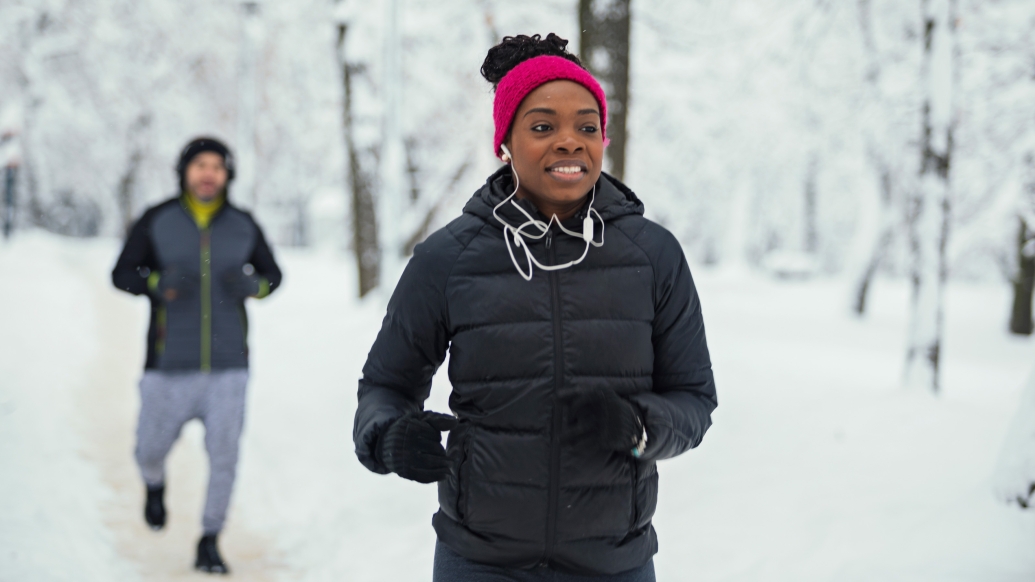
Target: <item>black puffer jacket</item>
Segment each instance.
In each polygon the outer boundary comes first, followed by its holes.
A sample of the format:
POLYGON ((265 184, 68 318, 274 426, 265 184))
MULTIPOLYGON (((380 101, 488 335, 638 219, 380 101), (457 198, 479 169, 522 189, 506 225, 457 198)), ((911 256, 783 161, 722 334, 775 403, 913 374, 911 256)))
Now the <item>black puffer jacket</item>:
MULTIPOLYGON (((658 549, 651 521, 657 501, 657 460, 673 457, 701 443, 717 401, 699 300, 680 245, 668 231, 642 216, 643 206, 633 193, 612 177, 601 175, 594 205, 606 222, 605 246, 591 249, 584 263, 554 273, 536 270, 531 281, 523 280, 512 264, 492 210, 513 187, 507 168, 492 176, 464 208, 464 214, 417 247, 391 299, 383 325, 363 370, 354 433, 358 459, 373 472, 387 472, 373 454, 382 427, 407 411, 421 409, 430 391, 431 379, 449 349, 450 406, 461 422, 447 440, 452 473, 439 484, 440 511, 432 519, 440 540, 461 555, 478 562, 526 569, 541 564, 574 573, 616 573, 643 565, 658 549), (561 400, 574 390, 613 389, 634 403, 644 416, 649 442, 643 458, 565 442, 566 421, 561 400)), ((582 255, 583 241, 554 232, 530 247, 542 264, 561 264, 582 255)), ((499 211, 513 225, 525 218, 508 204, 499 211)), ((565 226, 580 233, 583 210, 565 226)), ((537 213, 530 203, 520 201, 530 213, 537 213)))

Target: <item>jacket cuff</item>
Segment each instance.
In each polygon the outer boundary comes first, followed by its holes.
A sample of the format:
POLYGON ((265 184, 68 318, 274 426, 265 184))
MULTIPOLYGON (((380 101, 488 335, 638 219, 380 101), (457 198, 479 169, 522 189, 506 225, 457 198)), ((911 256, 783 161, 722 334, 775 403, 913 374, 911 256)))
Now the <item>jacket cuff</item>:
POLYGON ((258 293, 254 296, 258 299, 266 298, 270 293, 271 289, 270 283, 268 279, 264 277, 260 277, 258 281, 259 287, 258 293))
POLYGON ((160 272, 156 271, 152 271, 147 278, 147 287, 149 292, 153 293, 157 292, 159 282, 161 276, 160 272))

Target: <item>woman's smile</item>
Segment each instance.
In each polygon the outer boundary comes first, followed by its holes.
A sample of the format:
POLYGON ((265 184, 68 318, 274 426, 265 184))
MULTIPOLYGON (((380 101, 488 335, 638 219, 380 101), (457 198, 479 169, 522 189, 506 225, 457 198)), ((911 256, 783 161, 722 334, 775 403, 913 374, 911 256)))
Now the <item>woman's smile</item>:
POLYGON ((576 183, 582 180, 586 176, 587 172, 586 164, 580 161, 564 160, 550 165, 546 170, 553 178, 564 183, 576 183))

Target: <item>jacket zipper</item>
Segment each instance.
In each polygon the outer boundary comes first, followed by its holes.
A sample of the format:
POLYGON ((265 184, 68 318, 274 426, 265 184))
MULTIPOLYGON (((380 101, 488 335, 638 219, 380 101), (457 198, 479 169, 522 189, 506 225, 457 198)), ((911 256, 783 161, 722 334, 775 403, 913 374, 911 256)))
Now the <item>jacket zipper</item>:
MULTIPOLYGON (((559 398, 563 383, 563 371, 564 367, 560 302, 559 280, 556 272, 550 271, 549 276, 552 294, 552 310, 554 341, 554 383, 550 438, 550 464, 545 553, 540 565, 547 566, 552 557, 556 536, 556 527, 559 497, 560 445, 560 432, 562 420, 559 398)), ((555 251, 552 247, 552 232, 547 232, 546 242, 550 266, 556 264, 555 251)))
POLYGON ((212 284, 211 277, 211 242, 210 227, 201 229, 200 245, 201 249, 200 265, 201 311, 200 366, 201 372, 211 372, 211 339, 212 329, 211 288, 212 284))
POLYGON ((155 346, 156 353, 160 355, 164 353, 165 349, 166 336, 167 332, 167 316, 165 304, 163 303, 158 307, 157 316, 157 330, 155 346))

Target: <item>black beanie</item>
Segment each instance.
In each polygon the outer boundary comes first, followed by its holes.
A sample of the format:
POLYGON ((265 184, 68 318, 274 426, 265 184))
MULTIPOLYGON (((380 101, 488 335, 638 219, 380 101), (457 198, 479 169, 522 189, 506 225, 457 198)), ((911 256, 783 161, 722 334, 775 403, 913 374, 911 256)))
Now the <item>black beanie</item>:
POLYGON ((186 191, 185 175, 187 167, 195 156, 203 152, 214 152, 223 158, 225 167, 227 171, 227 183, 233 180, 235 175, 235 170, 233 156, 228 147, 217 139, 210 137, 199 137, 189 142, 182 150, 176 168, 179 179, 181 192, 186 191))

